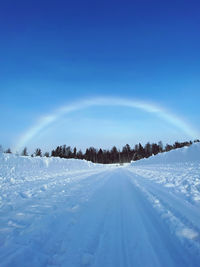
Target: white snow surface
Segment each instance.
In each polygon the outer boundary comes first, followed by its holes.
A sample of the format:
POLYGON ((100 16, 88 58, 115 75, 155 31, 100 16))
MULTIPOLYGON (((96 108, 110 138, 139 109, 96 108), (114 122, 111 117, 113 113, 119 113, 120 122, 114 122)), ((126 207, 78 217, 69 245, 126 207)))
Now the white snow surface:
POLYGON ((80 160, 70 160, 55 158, 33 158, 4 154, 0 154, 0 266, 5 267, 22 266, 59 266, 76 267, 80 266, 109 267, 128 267, 139 266, 166 267, 175 266, 179 267, 200 266, 200 144, 195 144, 189 147, 176 150, 124 166, 95 164, 80 160))
POLYGON ((186 162, 200 162, 200 143, 195 143, 190 146, 186 146, 182 148, 177 149, 166 152, 160 153, 154 156, 152 156, 148 158, 137 161, 132 162, 132 165, 140 165, 145 163, 146 164, 170 163, 181 162, 181 163, 186 162))
POLYGON ((12 154, 8 154, 0 153, 0 173, 5 180, 6 177, 19 178, 30 179, 30 175, 40 179, 43 174, 48 174, 53 175, 51 174, 59 175, 63 173, 65 174, 70 171, 77 171, 90 169, 91 167, 94 168, 94 166, 99 167, 102 165, 98 164, 94 164, 88 161, 84 160, 69 159, 67 160, 56 157, 39 157, 19 156, 12 154))

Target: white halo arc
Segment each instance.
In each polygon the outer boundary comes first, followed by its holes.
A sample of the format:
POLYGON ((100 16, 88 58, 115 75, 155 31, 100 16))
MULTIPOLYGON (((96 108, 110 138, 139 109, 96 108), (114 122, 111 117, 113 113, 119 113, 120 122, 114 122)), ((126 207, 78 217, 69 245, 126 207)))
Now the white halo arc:
POLYGON ((57 120, 64 115, 68 114, 72 112, 94 106, 119 106, 140 109, 149 113, 152 113, 178 128, 192 139, 196 139, 199 135, 195 129, 194 129, 187 123, 182 119, 170 112, 163 108, 162 108, 155 104, 149 103, 145 101, 134 100, 122 98, 106 97, 97 97, 99 98, 94 98, 86 100, 81 100, 68 105, 62 107, 56 110, 48 115, 42 116, 39 119, 36 124, 29 128, 26 132, 22 134, 19 140, 14 149, 16 151, 17 151, 27 145, 29 141, 30 141, 39 133, 49 125, 57 120))

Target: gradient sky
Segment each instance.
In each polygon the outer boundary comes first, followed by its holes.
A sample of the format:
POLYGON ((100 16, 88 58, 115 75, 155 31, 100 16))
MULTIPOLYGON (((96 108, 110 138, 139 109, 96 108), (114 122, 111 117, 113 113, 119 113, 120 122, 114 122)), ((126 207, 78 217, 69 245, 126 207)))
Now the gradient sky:
MULTIPOLYGON (((158 104, 181 118, 200 132, 199 116, 200 112, 200 1, 159 1, 116 1, 65 1, 20 1, 8 0, 1 3, 0 14, 0 32, 1 36, 0 49, 0 119, 1 125, 0 142, 4 147, 15 146, 23 133, 38 121, 40 117, 77 100, 100 96, 118 97, 141 100, 145 102, 158 104)), ((107 147, 113 145, 120 146, 127 143, 132 145, 136 142, 158 141, 171 142, 191 139, 187 135, 152 115, 141 111, 119 107, 106 108, 98 107, 92 107, 85 110, 75 112, 60 119, 40 133, 27 146, 31 149, 38 146, 47 149, 60 144, 76 145, 80 148, 84 148, 90 145, 107 147)))

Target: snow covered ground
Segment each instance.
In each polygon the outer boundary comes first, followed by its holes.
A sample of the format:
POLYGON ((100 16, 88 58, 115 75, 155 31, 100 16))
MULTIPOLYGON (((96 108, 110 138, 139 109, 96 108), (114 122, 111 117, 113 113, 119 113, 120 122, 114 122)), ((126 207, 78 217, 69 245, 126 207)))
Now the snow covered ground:
POLYGON ((200 144, 195 144, 188 148, 179 149, 144 160, 132 163, 123 167, 94 164, 84 161, 53 158, 40 158, 22 157, 5 154, 0 154, 0 266, 65 266, 69 267, 84 266, 108 267, 157 266, 200 266, 200 144))

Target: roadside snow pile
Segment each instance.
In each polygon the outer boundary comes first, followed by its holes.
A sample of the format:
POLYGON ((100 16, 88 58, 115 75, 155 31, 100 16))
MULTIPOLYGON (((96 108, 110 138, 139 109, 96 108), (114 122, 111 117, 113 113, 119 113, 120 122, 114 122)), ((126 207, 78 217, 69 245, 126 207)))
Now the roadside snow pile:
POLYGON ((166 163, 164 164, 172 163, 176 163, 181 162, 179 163, 188 162, 200 162, 200 143, 195 143, 188 147, 184 147, 179 149, 172 150, 168 152, 164 152, 148 158, 137 161, 131 163, 132 166, 144 164, 161 164, 166 163))
POLYGON ((9 179, 12 183, 15 179, 26 180, 39 179, 50 176, 55 175, 55 176, 62 175, 66 174, 67 172, 76 171, 82 171, 96 168, 100 168, 102 166, 99 164, 94 164, 90 162, 84 160, 70 159, 63 159, 55 157, 52 158, 40 157, 19 156, 11 154, 7 154, 1 153, 0 156, 0 181, 9 179))
POLYGON ((200 143, 194 143, 190 147, 186 147, 159 154, 155 156, 149 157, 148 159, 144 159, 134 162, 130 163, 130 170, 135 174, 141 177, 145 177, 152 182, 156 182, 157 184, 161 184, 169 190, 178 193, 184 194, 186 198, 189 202, 196 202, 200 203, 200 143))

